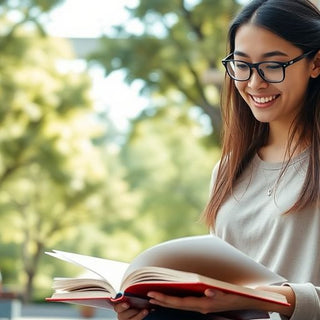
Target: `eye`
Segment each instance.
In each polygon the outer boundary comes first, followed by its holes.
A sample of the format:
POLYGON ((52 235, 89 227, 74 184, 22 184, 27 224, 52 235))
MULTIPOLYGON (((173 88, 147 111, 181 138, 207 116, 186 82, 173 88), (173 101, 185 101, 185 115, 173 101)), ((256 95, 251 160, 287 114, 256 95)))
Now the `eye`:
POLYGON ((271 71, 274 70, 278 70, 282 68, 282 65, 279 63, 267 63, 263 66, 266 70, 267 69, 271 71))
POLYGON ((247 70, 249 67, 246 63, 239 61, 234 61, 234 67, 239 70, 247 70))

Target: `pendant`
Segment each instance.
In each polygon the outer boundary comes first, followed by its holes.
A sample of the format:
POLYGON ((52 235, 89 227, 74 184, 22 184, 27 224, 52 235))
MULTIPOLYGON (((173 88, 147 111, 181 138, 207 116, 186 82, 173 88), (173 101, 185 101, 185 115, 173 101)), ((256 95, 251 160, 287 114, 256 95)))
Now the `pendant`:
POLYGON ((273 189, 274 188, 269 188, 267 192, 267 195, 270 197, 272 195, 273 189))

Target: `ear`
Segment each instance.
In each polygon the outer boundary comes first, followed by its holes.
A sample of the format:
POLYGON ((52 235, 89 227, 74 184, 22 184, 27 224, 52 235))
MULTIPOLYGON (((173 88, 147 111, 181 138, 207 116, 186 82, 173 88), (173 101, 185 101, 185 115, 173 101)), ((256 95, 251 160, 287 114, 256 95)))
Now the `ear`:
POLYGON ((320 74, 320 49, 316 54, 313 59, 312 67, 310 76, 313 78, 317 78, 320 74))

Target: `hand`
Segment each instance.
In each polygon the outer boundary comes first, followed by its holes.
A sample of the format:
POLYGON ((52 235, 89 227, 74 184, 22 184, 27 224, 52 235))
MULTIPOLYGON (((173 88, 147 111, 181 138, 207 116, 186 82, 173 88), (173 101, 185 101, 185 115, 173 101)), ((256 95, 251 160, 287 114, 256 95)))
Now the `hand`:
POLYGON ((149 292, 148 294, 149 298, 151 298, 149 302, 152 304, 157 305, 164 307, 177 309, 184 310, 194 311, 199 312, 203 314, 235 310, 240 310, 254 308, 252 299, 247 298, 243 296, 227 293, 217 290, 208 289, 204 291, 204 296, 200 297, 178 297, 165 295, 161 293, 157 292, 149 292))
POLYGON ((118 320, 141 320, 147 316, 148 314, 148 310, 144 309, 143 310, 131 308, 129 304, 127 302, 122 303, 124 302, 114 305, 114 309, 115 311, 118 315, 118 320))

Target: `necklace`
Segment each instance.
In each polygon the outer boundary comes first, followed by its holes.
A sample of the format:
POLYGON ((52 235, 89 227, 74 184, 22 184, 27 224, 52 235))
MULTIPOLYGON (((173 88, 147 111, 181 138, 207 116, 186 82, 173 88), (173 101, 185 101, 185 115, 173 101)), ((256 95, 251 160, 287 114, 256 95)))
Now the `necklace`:
MULTIPOLYGON (((262 169, 265 180, 266 181, 267 189, 266 195, 270 198, 274 191, 274 187, 275 188, 277 182, 277 178, 275 179, 273 183, 269 183, 268 175, 265 169, 262 169)), ((270 177, 270 174, 269 175, 270 177)))

